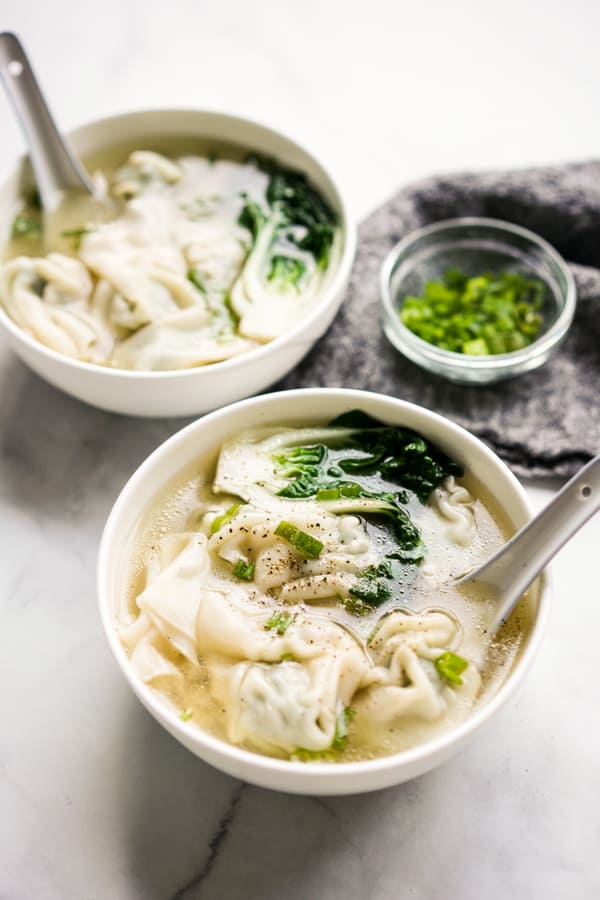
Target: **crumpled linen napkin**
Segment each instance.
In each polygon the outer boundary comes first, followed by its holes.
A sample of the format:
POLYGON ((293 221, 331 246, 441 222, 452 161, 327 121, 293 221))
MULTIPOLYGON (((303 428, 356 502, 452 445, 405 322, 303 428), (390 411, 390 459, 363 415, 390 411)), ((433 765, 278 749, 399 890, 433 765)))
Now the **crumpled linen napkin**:
POLYGON ((566 479, 600 450, 600 160, 554 167, 481 174, 464 174, 430 178, 402 189, 360 226, 358 251, 346 299, 333 325, 306 358, 276 387, 283 388, 325 386, 367 389, 409 400, 441 413, 478 435, 491 446, 520 477, 566 479), (381 263, 395 243, 416 228, 443 219, 469 215, 499 218, 527 227, 548 240, 568 260, 578 288, 577 311, 568 336, 554 356, 538 370, 495 385, 481 387, 457 386, 410 363, 389 344, 381 328, 378 295, 378 276, 381 263))

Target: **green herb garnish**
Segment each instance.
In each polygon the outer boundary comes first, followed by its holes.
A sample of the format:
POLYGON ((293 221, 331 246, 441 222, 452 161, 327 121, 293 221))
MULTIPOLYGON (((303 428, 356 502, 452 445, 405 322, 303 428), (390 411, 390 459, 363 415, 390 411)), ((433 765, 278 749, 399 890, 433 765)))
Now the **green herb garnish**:
POLYGON ((291 523, 282 520, 275 529, 274 534, 283 538, 302 554, 307 557, 313 559, 318 558, 324 546, 322 542, 308 533, 302 531, 291 523))
POLYGON ((17 214, 14 219, 11 228, 11 238, 16 239, 24 237, 36 237, 42 232, 42 225, 40 221, 32 217, 21 214, 17 214))
POLYGON ((317 762, 319 761, 332 763, 336 761, 336 754, 332 750, 314 751, 299 747, 290 755, 290 760, 296 762, 317 762))
POLYGON ((193 711, 189 708, 187 708, 180 713, 179 717, 183 722, 188 721, 192 718, 193 714, 193 711))
POLYGON ((438 673, 447 680, 452 683, 458 685, 462 685, 464 680, 460 677, 468 665, 468 661, 451 651, 444 651, 435 661, 435 666, 438 673))
POLYGON ((335 762, 337 758, 337 754, 341 752, 346 748, 349 732, 349 726, 355 716, 355 712, 350 706, 343 706, 340 702, 336 714, 336 726, 333 740, 330 747, 325 750, 319 751, 315 751, 304 748, 298 747, 290 757, 292 761, 296 761, 309 762, 314 761, 335 762))
POLYGON ((541 312, 545 290, 544 284, 540 280, 527 278, 521 274, 508 272, 498 274, 486 273, 472 278, 458 269, 449 269, 440 281, 431 281, 426 284, 422 296, 405 296, 400 313, 402 323, 420 338, 443 349, 473 356, 502 354, 518 350, 532 343, 538 335, 543 323, 541 312))
POLYGON ((91 233, 94 229, 83 227, 70 229, 61 232, 61 236, 65 238, 71 238, 73 241, 73 245, 74 249, 79 250, 81 246, 82 238, 91 233))
POLYGON ((233 569, 233 574, 240 579, 246 581, 252 581, 255 569, 255 563, 247 562, 240 558, 236 563, 233 569))
POLYGON ((350 706, 342 706, 341 703, 337 710, 335 735, 331 747, 334 751, 344 751, 348 740, 349 726, 355 716, 355 712, 350 706))
POLYGON ((295 618, 295 614, 279 611, 275 611, 270 617, 264 627, 265 630, 274 630, 281 636, 283 636, 295 618))
POLYGON ((216 517, 213 520, 211 524, 211 534, 214 534, 231 521, 237 513, 241 506, 241 504, 234 504, 226 510, 226 512, 216 517))

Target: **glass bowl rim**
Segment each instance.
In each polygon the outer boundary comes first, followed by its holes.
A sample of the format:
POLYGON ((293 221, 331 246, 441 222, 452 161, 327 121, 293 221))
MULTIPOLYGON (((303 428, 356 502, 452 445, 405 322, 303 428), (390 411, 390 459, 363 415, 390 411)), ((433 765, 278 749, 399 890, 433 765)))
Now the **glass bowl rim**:
POLYGON ((531 230, 500 219, 469 216, 442 220, 414 230, 397 242, 387 255, 381 267, 379 284, 381 301, 388 325, 401 343, 406 344, 424 360, 442 365, 448 370, 452 368, 467 371, 501 371, 510 370, 540 357, 545 358, 562 339, 570 327, 576 308, 576 287, 574 278, 566 262, 551 244, 531 230), (402 322, 394 305, 391 288, 391 282, 399 257, 424 237, 447 231, 452 233, 468 227, 481 227, 494 230, 500 234, 518 236, 541 250, 560 272, 564 278, 566 287, 561 291, 562 305, 552 326, 532 343, 521 349, 501 354, 473 356, 443 349, 427 342, 408 329, 402 322))

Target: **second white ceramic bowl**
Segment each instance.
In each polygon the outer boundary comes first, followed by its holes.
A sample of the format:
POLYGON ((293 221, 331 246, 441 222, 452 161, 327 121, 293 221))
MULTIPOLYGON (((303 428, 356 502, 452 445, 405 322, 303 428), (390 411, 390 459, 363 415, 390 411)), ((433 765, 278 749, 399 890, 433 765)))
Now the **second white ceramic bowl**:
MULTIPOLYGON (((305 174, 338 214, 343 241, 341 258, 334 264, 315 306, 293 331, 244 355, 208 366, 173 371, 145 372, 112 369, 71 359, 47 348, 21 329, 0 309, 0 321, 11 347, 32 370, 56 387, 96 407, 129 415, 166 417, 199 414, 261 391, 277 381, 297 364, 329 327, 341 303, 352 265, 356 244, 356 229, 340 191, 330 174, 307 150, 281 134, 252 121, 215 112, 169 109, 134 112, 97 120, 70 133, 68 137, 77 154, 84 158, 115 145, 139 141, 140 146, 157 138, 195 138, 215 143, 232 144, 269 156, 305 174)), ((26 171, 26 161, 22 158, 11 176, 0 189, 0 234, 7 235, 20 203, 21 188, 26 171)))
POLYGON ((136 533, 142 519, 181 472, 197 467, 225 441, 243 429, 270 424, 324 423, 356 407, 387 423, 409 427, 424 435, 465 468, 488 491, 500 515, 516 530, 532 518, 524 490, 503 462, 477 438, 446 419, 423 408, 396 399, 360 391, 315 389, 275 393, 237 403, 191 424, 165 442, 135 472, 114 505, 103 534, 98 559, 98 589, 101 618, 109 645, 128 683, 145 707, 175 738, 203 760, 232 775, 264 787, 302 794, 350 794, 374 790, 411 779, 442 763, 475 735, 478 729, 499 710, 520 683, 539 645, 547 615, 548 595, 545 579, 539 579, 528 596, 529 609, 522 642, 510 673, 493 698, 480 703, 464 723, 434 739, 405 752, 368 761, 336 764, 291 762, 270 758, 233 746, 180 719, 178 710, 159 694, 135 676, 117 633, 117 607, 126 590, 136 533))

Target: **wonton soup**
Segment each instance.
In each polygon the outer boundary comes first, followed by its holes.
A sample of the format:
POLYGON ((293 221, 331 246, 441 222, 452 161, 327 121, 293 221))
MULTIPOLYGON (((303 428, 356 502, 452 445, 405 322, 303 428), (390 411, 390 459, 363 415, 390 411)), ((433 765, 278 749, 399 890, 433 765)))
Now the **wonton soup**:
POLYGON ((508 674, 522 637, 519 611, 493 640, 486 634, 492 611, 492 599, 454 584, 454 578, 485 559, 505 540, 507 530, 477 484, 434 445, 409 429, 384 424, 359 411, 343 414, 326 426, 262 427, 238 434, 170 487, 140 524, 128 585, 117 615, 119 635, 137 677, 175 706, 187 728, 198 727, 238 747, 285 760, 347 762, 389 755, 418 745, 463 721, 478 702, 492 694, 508 674))
POLYGON ((67 194, 57 211, 44 217, 34 195, 15 217, 0 272, 0 304, 19 327, 49 348, 74 359, 103 366, 142 371, 175 370, 208 365, 236 357, 292 331, 315 306, 341 252, 341 236, 335 213, 303 174, 266 157, 250 156, 239 148, 222 146, 217 155, 194 140, 152 141, 153 149, 120 147, 86 162, 95 173, 96 198, 77 192, 67 194))

